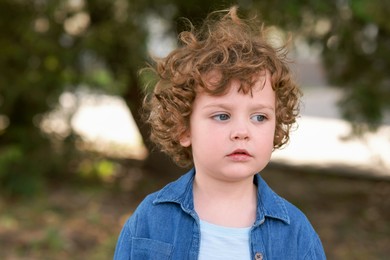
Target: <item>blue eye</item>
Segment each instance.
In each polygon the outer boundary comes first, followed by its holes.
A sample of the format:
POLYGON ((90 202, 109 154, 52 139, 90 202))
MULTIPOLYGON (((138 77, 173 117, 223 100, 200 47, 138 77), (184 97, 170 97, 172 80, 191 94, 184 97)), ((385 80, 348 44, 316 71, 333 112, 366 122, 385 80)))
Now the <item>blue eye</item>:
POLYGON ((212 118, 218 121, 225 121, 231 118, 230 117, 228 114, 216 114, 218 115, 214 115, 212 118))
POLYGON ((251 117, 251 119, 257 122, 261 122, 267 119, 266 118, 264 115, 257 114, 259 115, 255 115, 251 117))

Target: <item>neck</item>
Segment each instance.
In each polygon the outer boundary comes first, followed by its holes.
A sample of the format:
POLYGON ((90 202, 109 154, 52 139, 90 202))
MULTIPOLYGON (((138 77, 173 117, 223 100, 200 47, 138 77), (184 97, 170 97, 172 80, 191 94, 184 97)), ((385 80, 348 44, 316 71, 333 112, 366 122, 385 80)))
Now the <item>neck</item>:
POLYGON ((219 225, 233 227, 250 227, 254 222, 256 217, 257 201, 257 189, 253 182, 253 177, 236 182, 227 182, 215 180, 205 180, 200 176, 195 175, 194 184, 194 199, 195 209, 202 220, 219 225))

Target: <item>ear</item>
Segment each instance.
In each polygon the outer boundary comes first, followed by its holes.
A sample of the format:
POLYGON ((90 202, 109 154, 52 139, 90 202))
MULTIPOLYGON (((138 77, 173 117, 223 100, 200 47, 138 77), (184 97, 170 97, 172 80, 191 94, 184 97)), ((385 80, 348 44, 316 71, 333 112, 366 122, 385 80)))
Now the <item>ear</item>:
POLYGON ((187 132, 183 134, 179 141, 180 141, 180 144, 184 147, 189 147, 191 144, 191 137, 189 132, 187 132))

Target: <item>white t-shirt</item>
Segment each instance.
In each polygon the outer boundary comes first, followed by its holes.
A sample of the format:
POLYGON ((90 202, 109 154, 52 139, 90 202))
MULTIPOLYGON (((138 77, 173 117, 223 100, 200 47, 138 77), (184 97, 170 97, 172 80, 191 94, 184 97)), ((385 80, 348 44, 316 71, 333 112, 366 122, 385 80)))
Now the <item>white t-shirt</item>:
POLYGON ((227 227, 216 225, 200 220, 201 240, 200 245, 199 260, 227 260, 225 259, 238 260, 251 259, 250 254, 250 248, 249 241, 250 231, 251 227, 241 228, 235 228, 227 227))

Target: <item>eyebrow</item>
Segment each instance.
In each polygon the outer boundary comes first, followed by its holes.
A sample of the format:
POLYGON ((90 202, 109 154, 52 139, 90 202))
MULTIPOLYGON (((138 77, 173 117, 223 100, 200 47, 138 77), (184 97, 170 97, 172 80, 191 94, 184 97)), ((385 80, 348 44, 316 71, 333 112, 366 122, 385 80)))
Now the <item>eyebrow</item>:
MULTIPOLYGON (((232 108, 231 107, 229 104, 230 103, 214 103, 206 105, 201 109, 217 108, 220 108, 228 110, 232 108)), ((265 109, 273 111, 275 111, 275 106, 267 104, 257 104, 252 107, 254 110, 261 109, 259 110, 265 109)))

